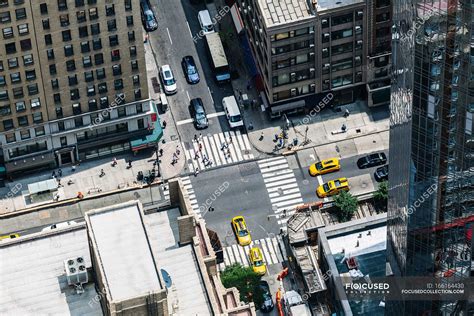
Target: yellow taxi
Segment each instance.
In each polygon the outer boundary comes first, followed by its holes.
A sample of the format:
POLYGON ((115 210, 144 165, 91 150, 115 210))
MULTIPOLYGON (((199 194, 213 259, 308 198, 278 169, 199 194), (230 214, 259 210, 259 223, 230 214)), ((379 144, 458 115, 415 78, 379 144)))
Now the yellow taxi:
POLYGON ((261 249, 258 247, 252 247, 249 254, 250 262, 254 272, 260 275, 265 275, 266 273, 266 265, 263 259, 263 255, 261 249))
POLYGON ((338 158, 329 158, 313 164, 309 167, 309 174, 312 176, 316 176, 340 170, 340 163, 338 158))
POLYGON ((316 191, 317 196, 321 198, 334 195, 337 194, 342 191, 349 191, 350 188, 349 185, 347 178, 340 178, 338 179, 332 180, 319 186, 316 191))
POLYGON ((20 237, 20 235, 15 233, 13 234, 8 235, 0 236, 0 241, 3 240, 8 239, 12 239, 20 237))
POLYGON ((244 246, 248 246, 251 242, 251 237, 247 227, 244 219, 243 216, 237 216, 232 219, 232 226, 237 238, 239 245, 244 246))

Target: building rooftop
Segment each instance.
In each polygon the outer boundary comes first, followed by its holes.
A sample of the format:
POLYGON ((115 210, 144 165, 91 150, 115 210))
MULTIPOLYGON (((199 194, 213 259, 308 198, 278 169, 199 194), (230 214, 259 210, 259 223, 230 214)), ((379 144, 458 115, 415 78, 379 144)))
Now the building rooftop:
POLYGON ((292 22, 300 21, 303 19, 312 17, 311 11, 309 9, 307 0, 258 0, 259 7, 262 13, 262 16, 267 27, 276 26, 279 24, 291 23, 292 22))
POLYGON ((52 232, 35 234, 30 237, 22 237, 18 239, 1 243, 0 248, 0 315, 93 315, 102 315, 101 307, 97 300, 98 294, 95 289, 95 285, 91 282, 83 286, 84 293, 77 294, 75 288, 68 285, 64 269, 64 260, 81 256, 85 259, 86 267, 91 268, 91 262, 86 231, 83 224, 52 232))
POLYGON ((134 203, 114 208, 101 209, 86 213, 90 225, 88 228, 97 253, 100 267, 105 276, 106 283, 113 301, 119 301, 157 291, 163 288, 160 282, 158 273, 148 240, 147 234, 143 227, 143 223, 138 204, 134 203))
POLYGON ((316 10, 319 12, 323 12, 327 10, 330 10, 346 6, 349 6, 361 3, 365 3, 365 1, 363 0, 317 0, 316 10))

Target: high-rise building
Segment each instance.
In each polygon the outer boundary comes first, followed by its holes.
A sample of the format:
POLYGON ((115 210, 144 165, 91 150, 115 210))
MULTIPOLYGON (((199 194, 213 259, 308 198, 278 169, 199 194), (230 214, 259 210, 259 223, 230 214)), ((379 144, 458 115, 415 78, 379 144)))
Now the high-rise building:
POLYGON ((0 28, 3 36, 0 47, 0 168, 10 173, 20 172, 45 166, 58 166, 129 149, 131 139, 138 138, 150 133, 156 117, 154 107, 149 101, 139 2, 135 0, 110 1, 84 0, 0 0, 0 28))
MULTIPOLYGON (((389 181, 387 258, 395 276, 407 277, 424 276, 465 280, 473 276, 472 233, 474 222, 474 148, 473 125, 474 101, 474 18, 472 1, 438 0, 430 2, 410 0, 393 0, 392 80, 390 134, 390 170, 389 181)), ((408 301, 404 302, 387 302, 388 315, 472 315, 474 308, 468 301, 408 301)))
POLYGON ((327 0, 288 0, 274 1, 261 0, 255 1, 237 0, 238 13, 245 28, 243 32, 248 40, 258 71, 256 78, 257 87, 262 90, 265 101, 270 108, 271 114, 278 115, 282 112, 312 106, 315 102, 331 93, 334 95, 333 104, 346 104, 358 99, 368 99, 369 106, 388 104, 390 97, 390 81, 389 77, 390 59, 390 44, 391 8, 389 0, 343 0, 339 1, 327 0))

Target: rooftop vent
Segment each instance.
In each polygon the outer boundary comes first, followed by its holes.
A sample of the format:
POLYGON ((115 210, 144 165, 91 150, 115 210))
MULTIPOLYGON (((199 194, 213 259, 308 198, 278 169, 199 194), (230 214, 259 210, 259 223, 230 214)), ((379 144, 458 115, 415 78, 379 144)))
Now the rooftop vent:
POLYGON ((72 259, 68 259, 64 261, 65 272, 66 274, 68 285, 74 285, 78 294, 80 294, 84 292, 82 285, 88 282, 88 276, 84 258, 82 256, 72 259))

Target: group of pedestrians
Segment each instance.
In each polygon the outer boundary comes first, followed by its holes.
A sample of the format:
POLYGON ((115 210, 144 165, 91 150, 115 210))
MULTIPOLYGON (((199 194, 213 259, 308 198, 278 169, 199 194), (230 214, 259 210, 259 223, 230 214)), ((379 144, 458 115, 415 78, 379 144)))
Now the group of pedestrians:
POLYGON ((173 154, 171 164, 173 166, 178 162, 180 153, 179 145, 177 145, 176 148, 175 152, 173 154))

